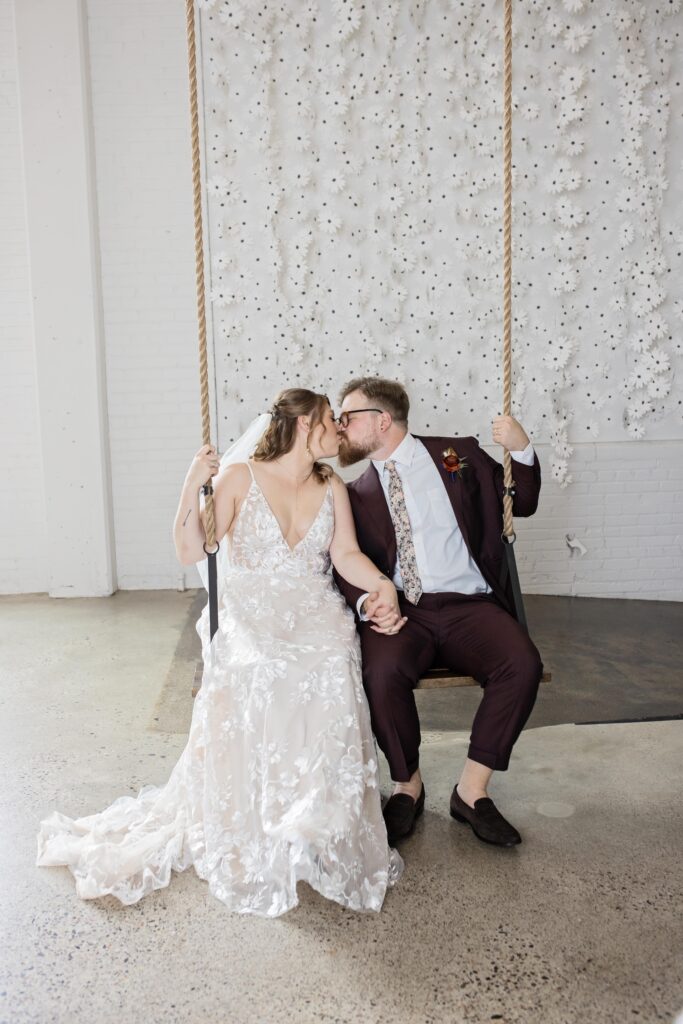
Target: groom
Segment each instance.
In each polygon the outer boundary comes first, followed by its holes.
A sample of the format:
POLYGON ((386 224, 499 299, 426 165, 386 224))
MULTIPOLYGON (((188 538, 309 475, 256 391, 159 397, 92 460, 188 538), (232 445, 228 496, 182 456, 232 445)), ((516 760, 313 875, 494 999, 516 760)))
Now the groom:
MULTIPOLYGON (((396 632, 397 619, 375 594, 364 594, 335 574, 335 580, 357 615, 363 662, 363 677, 371 712, 373 732, 389 764, 395 790, 383 809, 390 843, 409 834, 424 805, 425 793, 419 766, 420 727, 413 691, 421 676, 437 664, 477 679, 484 692, 473 722, 467 761, 449 800, 452 817, 469 824, 482 841, 506 847, 522 842, 519 832, 501 815, 486 791, 492 772, 507 770, 511 751, 533 708, 543 668, 537 649, 513 616, 510 591, 501 588, 503 467, 482 450, 474 437, 417 437, 408 431, 409 398, 401 383, 367 376, 350 381, 340 393, 339 464, 346 467, 369 457, 372 465, 348 487, 360 549, 396 584, 404 627, 396 632), (449 448, 459 460, 459 473, 443 463, 449 448)), ((509 450, 514 461, 514 515, 525 517, 535 513, 540 489, 540 463, 522 426, 511 417, 498 416, 493 422, 493 440, 509 450)))

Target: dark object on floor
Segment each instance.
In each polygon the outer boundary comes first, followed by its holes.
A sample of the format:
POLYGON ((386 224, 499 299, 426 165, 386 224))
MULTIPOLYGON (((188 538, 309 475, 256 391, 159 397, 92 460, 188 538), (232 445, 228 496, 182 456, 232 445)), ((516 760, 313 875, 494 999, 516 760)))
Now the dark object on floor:
POLYGON ((459 822, 470 825, 476 836, 482 841, 489 844, 505 847, 511 847, 519 844, 522 840, 519 832, 502 816, 489 796, 476 799, 473 809, 462 800, 455 786, 450 799, 450 815, 459 822))
POLYGON ((383 809, 383 814, 387 829, 388 844, 392 845, 397 841, 406 837, 412 832, 417 818, 423 813, 425 800, 425 789, 423 784, 419 798, 415 801, 409 794, 399 793, 389 798, 383 809))

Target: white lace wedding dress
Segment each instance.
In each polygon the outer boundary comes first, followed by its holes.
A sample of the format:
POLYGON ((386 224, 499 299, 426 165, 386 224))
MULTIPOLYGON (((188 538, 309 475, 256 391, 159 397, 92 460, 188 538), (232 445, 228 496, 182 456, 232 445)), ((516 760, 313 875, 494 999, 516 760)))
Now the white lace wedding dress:
POLYGON ((67 865, 75 877, 77 895, 87 900, 111 894, 127 905, 170 883, 171 871, 183 871, 191 865, 217 898, 234 911, 275 917, 297 905, 297 881, 304 880, 324 896, 354 910, 380 910, 387 888, 399 879, 404 864, 396 851, 389 848, 380 805, 378 773, 368 707, 361 680, 360 649, 352 614, 332 581, 329 550, 334 528, 334 502, 329 483, 317 517, 304 538, 291 550, 252 472, 252 481, 234 528, 228 570, 219 581, 219 627, 209 648, 208 605, 197 623, 205 660, 202 686, 195 700, 188 741, 165 786, 144 786, 135 797, 123 795, 99 813, 73 820, 55 810, 39 827, 37 866, 67 865))

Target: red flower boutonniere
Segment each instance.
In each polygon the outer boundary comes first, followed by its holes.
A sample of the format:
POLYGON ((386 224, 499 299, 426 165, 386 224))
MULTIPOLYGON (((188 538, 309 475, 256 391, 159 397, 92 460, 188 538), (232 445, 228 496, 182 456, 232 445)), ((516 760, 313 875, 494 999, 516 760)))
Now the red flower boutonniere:
POLYGON ((442 463, 443 467, 450 475, 454 481, 456 474, 460 477, 463 470, 467 468, 467 460, 464 458, 460 458, 452 447, 450 447, 442 452, 443 461, 442 463))

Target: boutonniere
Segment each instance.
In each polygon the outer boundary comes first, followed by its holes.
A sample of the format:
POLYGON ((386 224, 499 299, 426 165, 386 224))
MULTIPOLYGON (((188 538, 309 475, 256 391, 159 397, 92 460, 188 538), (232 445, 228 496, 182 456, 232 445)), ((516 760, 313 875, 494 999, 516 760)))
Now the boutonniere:
POLYGON ((443 461, 442 462, 443 467, 450 475, 453 481, 457 473, 458 477, 462 476, 462 471, 467 468, 467 460, 458 456, 455 450, 451 446, 442 452, 443 461))

